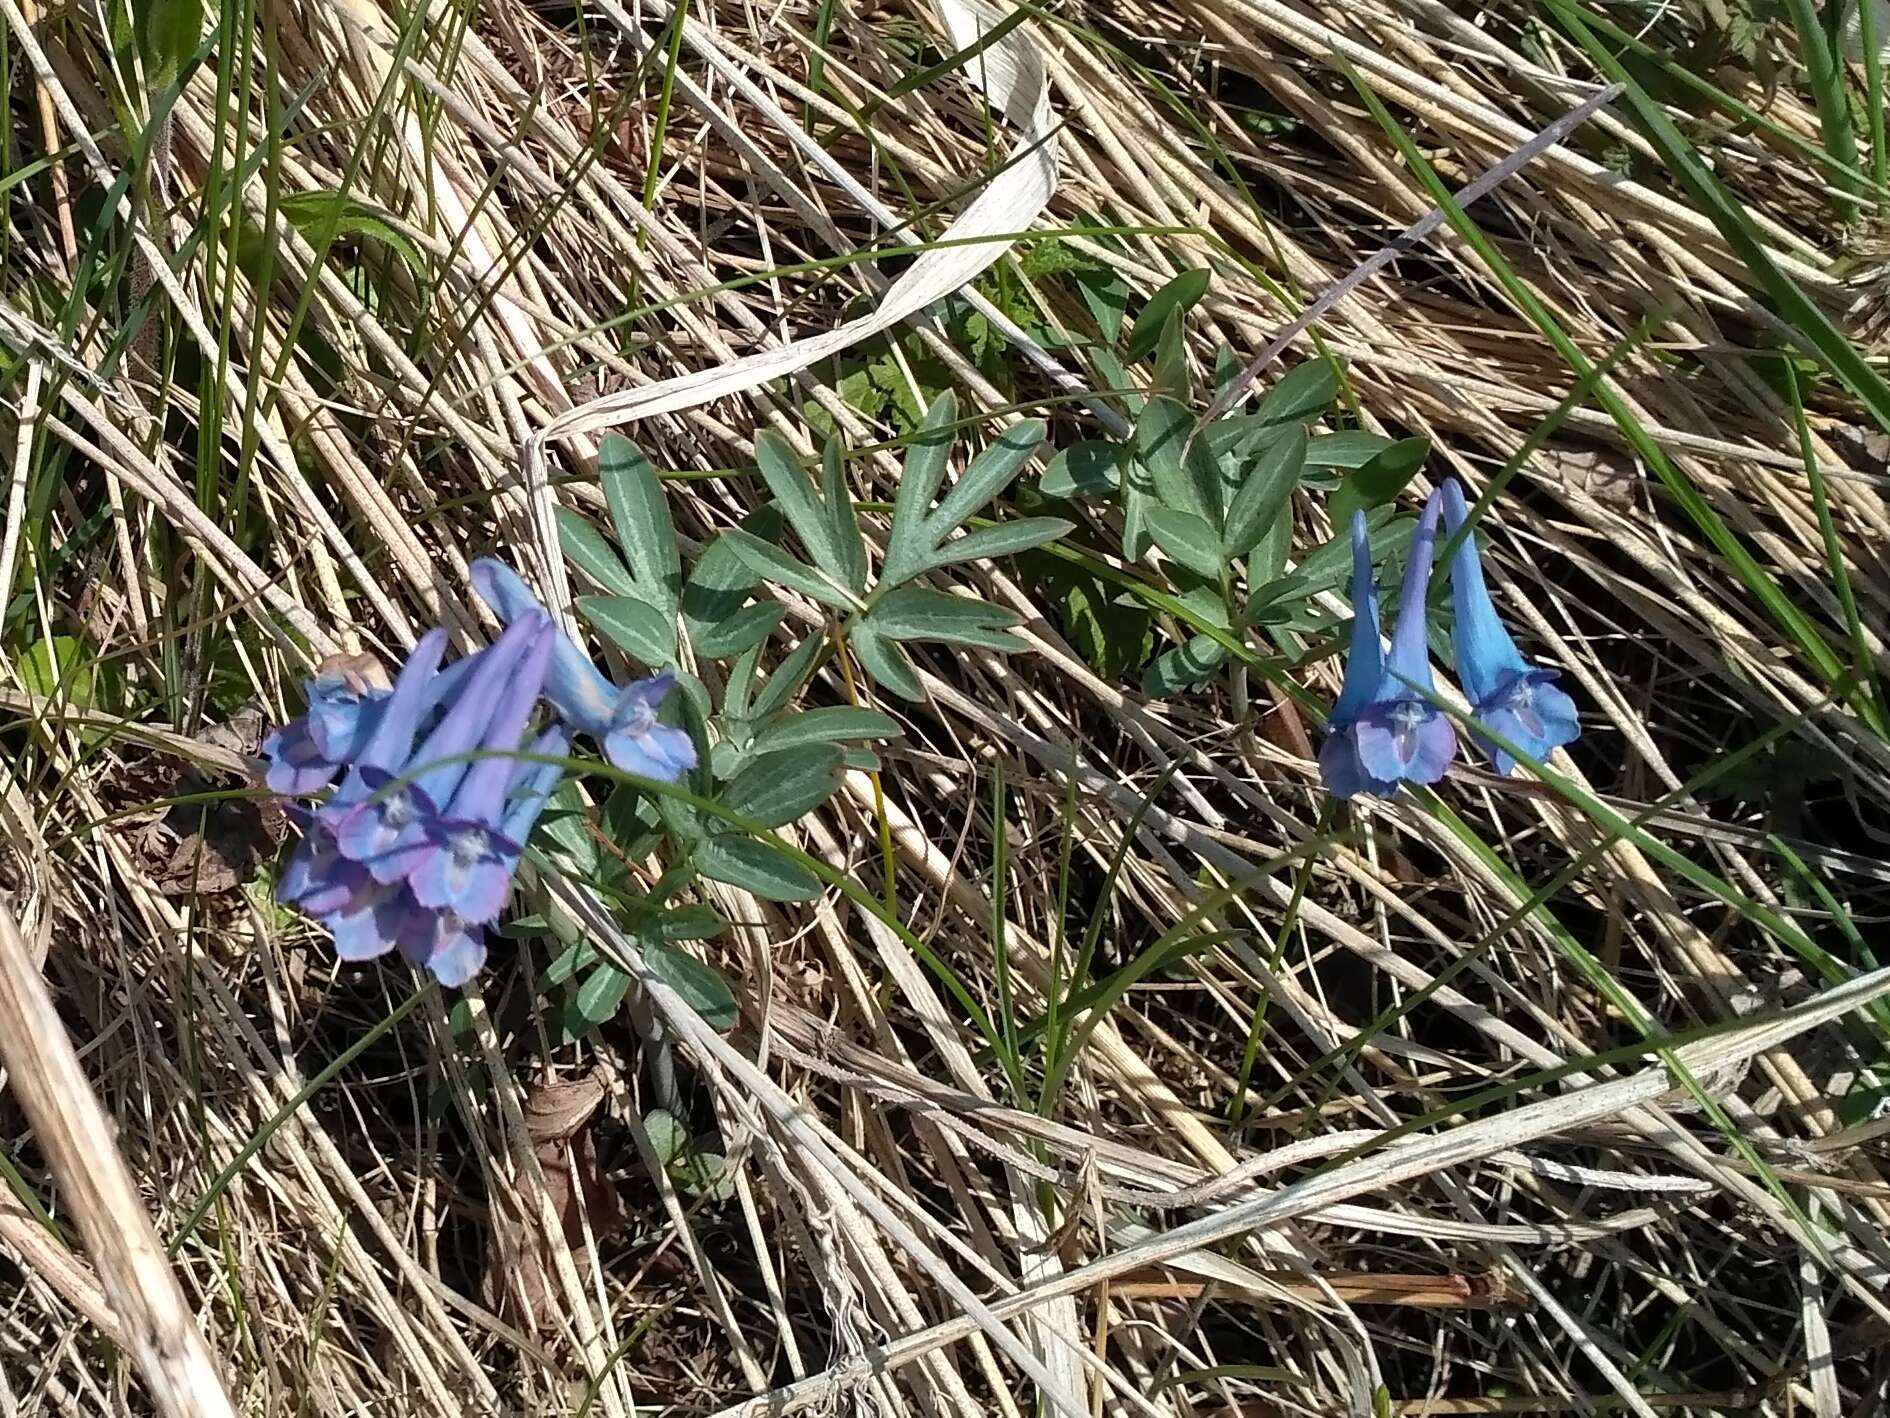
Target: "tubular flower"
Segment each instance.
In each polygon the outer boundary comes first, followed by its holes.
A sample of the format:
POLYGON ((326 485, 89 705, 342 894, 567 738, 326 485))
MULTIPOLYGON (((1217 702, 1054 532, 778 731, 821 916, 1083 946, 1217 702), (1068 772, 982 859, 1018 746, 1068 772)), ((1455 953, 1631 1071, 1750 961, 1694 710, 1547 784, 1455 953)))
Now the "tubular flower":
MULTIPOLYGON (((1454 619, 1453 646, 1456 674, 1478 724, 1537 760, 1579 736, 1579 720, 1573 700, 1554 684, 1558 672, 1526 662, 1498 616, 1485 582, 1473 536, 1463 537, 1450 561, 1454 619)), ((1461 487, 1452 479, 1441 488, 1444 521, 1453 534, 1465 524, 1467 511, 1461 487)), ((1477 736, 1499 774, 1509 774, 1517 759, 1492 740, 1477 736)))
MULTIPOLYGON (((261 746, 268 765, 264 781, 274 792, 292 796, 308 795, 328 786, 337 772, 358 762, 373 737, 392 690, 378 661, 367 655, 337 655, 325 659, 305 685, 309 706, 307 713, 270 732, 261 746)), ((428 678, 420 694, 421 713, 454 701, 480 656, 475 654, 428 678)))
POLYGON ((1390 796, 1401 782, 1428 784, 1441 780, 1456 752, 1456 736, 1450 721, 1430 702, 1435 689, 1427 650, 1425 605, 1441 504, 1435 494, 1426 506, 1412 543, 1388 658, 1380 648, 1378 609, 1364 514, 1355 511, 1350 528, 1353 556, 1352 596, 1355 616, 1344 682, 1330 721, 1331 733, 1320 752, 1320 773, 1328 790, 1338 796, 1390 796))
POLYGON ((441 670, 446 634, 436 629, 422 638, 390 688, 368 688, 340 679, 310 681, 310 714, 271 736, 305 784, 317 773, 293 755, 304 741, 327 782, 344 765, 349 771, 328 802, 312 810, 296 809, 305 833, 278 882, 277 897, 326 925, 342 960, 369 960, 395 949, 448 986, 464 985, 484 964, 486 926, 502 912, 531 830, 560 777, 561 765, 519 760, 519 753, 561 758, 568 738, 560 726, 531 737, 528 728, 558 639, 546 616, 521 615, 491 647, 441 670))
MULTIPOLYGON (((623 771, 662 782, 675 782, 697 765, 697 751, 687 732, 657 722, 657 711, 675 681, 668 671, 618 689, 569 638, 557 632, 543 692, 569 726, 600 741, 607 759, 623 771)), ((509 624, 531 615, 544 615, 544 608, 517 574, 503 562, 487 556, 474 562, 470 574, 475 588, 499 618, 509 624)))
POLYGON ((459 697, 418 749, 400 760, 366 758, 321 811, 344 856, 366 866, 379 882, 403 880, 417 863, 429 821, 439 818, 472 765, 464 756, 477 750, 515 750, 542 683, 549 646, 533 655, 534 643, 546 640, 549 623, 541 616, 516 622, 481 657, 459 697))

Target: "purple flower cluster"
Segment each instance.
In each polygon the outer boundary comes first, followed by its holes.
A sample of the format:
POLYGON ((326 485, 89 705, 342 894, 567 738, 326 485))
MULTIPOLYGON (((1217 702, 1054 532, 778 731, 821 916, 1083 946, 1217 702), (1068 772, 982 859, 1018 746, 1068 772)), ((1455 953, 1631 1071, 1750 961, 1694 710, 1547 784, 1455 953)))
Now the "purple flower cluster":
POLYGON ((377 681, 356 659, 327 662, 307 684, 309 712, 272 733, 263 745, 268 787, 285 795, 314 795, 342 777, 326 801, 303 813, 304 836, 278 883, 278 897, 328 926, 342 959, 371 960, 395 948, 448 986, 464 985, 484 964, 486 929, 502 911, 532 828, 561 777, 563 759, 573 730, 598 738, 608 759, 628 773, 673 782, 696 765, 695 747, 686 732, 657 723, 656 714, 674 679, 667 673, 619 689, 558 629, 513 570, 488 557, 473 564, 473 585, 507 625, 493 645, 442 668, 447 634, 436 628, 422 637, 390 686, 377 681), (531 725, 541 699, 550 702, 557 721, 535 733, 531 725))
MULTIPOLYGON (((1381 647, 1378 609, 1365 518, 1357 511, 1351 519, 1353 628, 1342 690, 1329 721, 1331 732, 1320 753, 1320 774, 1327 789, 1339 797, 1392 795, 1401 782, 1430 784, 1442 779, 1458 748, 1452 721, 1437 708, 1426 635, 1426 602, 1440 518, 1453 534, 1465 524, 1467 511, 1461 487, 1452 479, 1429 498, 1411 546, 1388 657, 1381 647)), ((1579 719, 1572 699, 1555 685, 1556 671, 1527 663, 1500 620, 1486 586, 1473 536, 1464 536, 1451 559, 1454 663, 1475 723, 1496 737, 1474 735, 1501 775, 1509 773, 1517 763, 1503 741, 1538 759, 1579 736, 1579 719)))

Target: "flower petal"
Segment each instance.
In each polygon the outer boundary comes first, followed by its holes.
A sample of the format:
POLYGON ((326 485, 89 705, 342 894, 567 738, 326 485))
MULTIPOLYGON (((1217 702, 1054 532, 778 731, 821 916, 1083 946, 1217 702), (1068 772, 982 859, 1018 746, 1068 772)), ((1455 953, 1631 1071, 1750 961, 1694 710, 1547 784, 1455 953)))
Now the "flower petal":
POLYGON ((391 694, 391 690, 358 691, 341 675, 323 674, 308 681, 308 722, 311 735, 325 757, 338 764, 351 763, 361 755, 373 737, 391 694))
POLYGON ((329 785, 339 770, 340 763, 324 754, 311 731, 310 719, 302 717, 290 721, 268 735, 262 745, 262 753, 266 760, 265 782, 272 792, 296 797, 317 792, 329 785))
MULTIPOLYGON (((588 657, 560 631, 554 643, 544 689, 545 696, 575 728, 599 738, 609 731, 618 691, 588 657)), ((494 557, 475 559, 470 572, 475 590, 501 620, 509 624, 534 613, 544 614, 544 606, 510 567, 494 557)))
POLYGON ((487 956, 483 927, 469 927, 450 911, 429 911, 417 909, 404 924, 398 942, 403 955, 418 968, 425 968, 443 984, 452 987, 462 986, 472 979, 482 967, 487 956))
POLYGON ((486 924, 496 918, 505 904, 522 853, 517 844, 473 823, 446 823, 439 842, 428 847, 408 881, 418 903, 431 909, 448 910, 466 922, 486 924), (477 851, 461 838, 478 834, 477 851))
MULTIPOLYGON (((1457 679, 1467 698, 1476 705, 1493 697, 1505 679, 1525 673, 1527 666, 1490 599, 1473 533, 1462 539, 1451 559, 1453 623, 1453 654, 1457 679)), ((1466 523, 1467 509, 1461 486, 1452 478, 1442 487, 1444 518, 1453 535, 1466 523)))
POLYGON ((1385 674, 1377 695, 1381 701, 1431 693, 1434 686, 1429 657, 1427 631, 1428 618, 1427 599, 1441 505, 1440 494, 1435 492, 1427 502, 1411 545, 1385 674))
POLYGON ((312 824, 286 864, 277 885, 276 898, 286 905, 295 906, 311 916, 320 917, 345 906, 368 878, 364 871, 341 856, 327 830, 317 824, 312 824))
MULTIPOLYGON (((1490 706, 1479 707, 1476 721, 1532 758, 1541 761, 1557 748, 1574 741, 1580 734, 1579 716, 1572 698, 1552 683, 1555 671, 1537 668, 1512 681, 1490 706)), ((1497 773, 1507 776, 1517 764, 1516 757, 1490 739, 1483 742, 1497 773)))
POLYGON ((1322 783, 1330 794, 1343 799, 1359 795, 1389 796, 1396 791, 1397 783, 1373 778, 1365 769, 1359 756, 1354 724, 1333 731, 1320 748, 1318 761, 1322 783))
MULTIPOLYGON (((556 632, 543 620, 497 702, 481 747, 492 752, 515 752, 544 683, 556 632)), ((497 828, 508 787, 514 771, 514 760, 495 757, 478 760, 469 766, 446 810, 451 818, 497 828)))
POLYGON ((361 961, 377 958, 392 948, 414 907, 402 888, 366 880, 343 907, 325 914, 320 918, 333 936, 338 959, 361 961))
POLYGON ((1355 728, 1359 761, 1368 775, 1376 779, 1430 784, 1442 779, 1456 753, 1456 733, 1449 719, 1426 701, 1407 699, 1375 706, 1361 717, 1355 728))
POLYGON ((611 763, 626 772, 657 781, 673 783, 696 766, 697 756, 693 741, 681 730, 662 725, 655 725, 641 733, 618 731, 610 733, 604 740, 605 755, 611 763))
MULTIPOLYGON (((502 835, 522 849, 563 773, 563 764, 522 762, 519 766, 527 770, 516 782, 502 822, 502 835)), ((568 736, 562 728, 554 726, 541 735, 531 746, 531 753, 544 758, 561 758, 568 750, 568 736)))
POLYGON ((1329 720, 1335 729, 1348 725, 1376 698, 1383 676, 1383 654, 1380 638, 1379 611, 1367 525, 1363 511, 1354 511, 1349 525, 1353 563, 1351 597, 1354 614, 1342 688, 1329 720))

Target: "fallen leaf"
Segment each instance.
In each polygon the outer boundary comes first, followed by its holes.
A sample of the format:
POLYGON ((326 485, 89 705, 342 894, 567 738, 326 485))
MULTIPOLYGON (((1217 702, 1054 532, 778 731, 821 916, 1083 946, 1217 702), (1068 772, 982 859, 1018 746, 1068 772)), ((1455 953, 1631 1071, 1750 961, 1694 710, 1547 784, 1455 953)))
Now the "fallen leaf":
MULTIPOLYGON (((580 1078, 542 1080, 532 1087, 523 1103, 524 1120, 565 1244, 576 1252, 585 1245, 587 1232, 599 1242, 618 1233, 627 1218, 623 1206, 600 1161, 593 1124, 609 1091, 601 1071, 580 1078)), ((565 1310, 547 1237, 543 1235, 536 1213, 527 1219, 495 1208, 491 1220, 491 1243, 483 1288, 486 1303, 534 1329, 551 1327, 565 1310)))

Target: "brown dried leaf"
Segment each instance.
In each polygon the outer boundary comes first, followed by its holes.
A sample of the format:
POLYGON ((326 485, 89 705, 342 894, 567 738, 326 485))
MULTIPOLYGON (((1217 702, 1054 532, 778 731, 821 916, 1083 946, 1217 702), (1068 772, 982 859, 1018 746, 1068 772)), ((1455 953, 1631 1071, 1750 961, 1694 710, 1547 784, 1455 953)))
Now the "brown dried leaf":
MULTIPOLYGON (((619 1232, 625 1220, 624 1207, 599 1158, 593 1124, 609 1091, 600 1071, 581 1078, 545 1080, 534 1085, 524 1101, 523 1114, 554 1214, 558 1217, 567 1247, 583 1247, 587 1232, 600 1241, 619 1232)), ((510 1313, 533 1329, 549 1326, 563 1309, 549 1248, 534 1216, 528 1219, 495 1208, 492 1217, 492 1244, 483 1288, 487 1304, 510 1313)))

